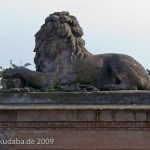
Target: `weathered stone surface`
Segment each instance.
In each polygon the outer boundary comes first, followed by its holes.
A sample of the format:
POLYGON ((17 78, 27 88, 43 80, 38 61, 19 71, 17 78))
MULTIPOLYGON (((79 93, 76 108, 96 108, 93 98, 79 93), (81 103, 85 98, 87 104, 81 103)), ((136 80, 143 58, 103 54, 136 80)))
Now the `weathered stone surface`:
POLYGON ((0 104, 48 104, 91 104, 95 105, 102 104, 150 104, 150 91, 108 91, 104 91, 102 92, 49 92, 51 93, 45 92, 41 92, 35 93, 37 92, 25 93, 0 93, 0 104))
POLYGON ((1 93, 0 96, 0 139, 5 140, 14 139, 35 141, 35 144, 18 144, 8 145, 0 144, 0 150, 34 150, 38 149, 57 150, 61 149, 68 150, 82 149, 91 150, 109 150, 116 149, 120 150, 124 149, 126 150, 139 149, 141 150, 150 149, 149 141, 150 137, 150 102, 150 91, 120 91, 118 92, 90 92, 60 93, 62 92, 52 93, 1 93), (37 144, 38 139, 45 141, 47 139, 55 140, 53 144, 37 144))
POLYGON ((17 67, 13 69, 6 69, 3 73, 2 86, 3 84, 3 92, 30 91, 71 91, 100 91, 104 90, 108 91, 119 90, 146 90, 150 89, 150 77, 147 73, 143 66, 133 58, 127 55, 123 54, 108 53, 106 54, 94 55, 87 51, 84 40, 82 39, 83 31, 79 24, 79 23, 75 16, 70 15, 69 12, 56 12, 51 14, 45 19, 45 23, 42 25, 40 30, 36 33, 35 38, 35 43, 36 41, 34 52, 36 53, 34 60, 36 67, 36 71, 32 71, 28 69, 21 67, 17 67))
POLYGON ((74 105, 58 105, 26 104, 18 105, 15 104, 11 105, 0 105, 0 140, 18 139, 19 140, 33 140, 36 142, 33 144, 21 144, 5 145, 1 144, 0 147, 1 150, 55 150, 77 150, 110 150, 114 149, 119 150, 139 150, 146 150, 150 149, 149 141, 150 137, 150 121, 149 123, 150 105, 80 105, 82 104, 74 105), (47 139, 53 139, 55 143, 51 144, 37 144, 39 139, 44 141, 47 139))
POLYGON ((36 72, 25 68, 19 67, 12 69, 6 69, 3 73, 2 86, 3 84, 3 92, 17 92, 15 93, 0 93, 0 150, 49 150, 73 150, 77 149, 88 150, 110 150, 115 149, 119 150, 142 149, 150 149, 150 91, 129 91, 132 90, 146 90, 150 89, 150 78, 143 67, 135 60, 131 57, 123 54, 110 54, 94 55, 88 52, 85 47, 85 43, 82 39, 83 32, 76 18, 67 12, 57 12, 47 17, 44 24, 35 36, 36 38, 36 45, 34 51, 37 53, 34 60, 36 65, 36 72), (23 140, 25 144, 4 144, 2 140, 6 143, 6 140, 16 140, 14 139, 23 140), (62 91, 73 91, 71 92, 53 92, 49 93, 46 91, 62 91), (53 140, 53 143, 46 143, 47 140, 53 140), (96 91, 100 89, 100 92, 84 92, 87 91, 96 91), (27 140, 34 143, 26 144, 27 140), (118 92, 110 90, 122 90, 118 92), (104 90, 109 90, 112 92, 102 91, 104 90), (73 92, 75 91, 85 91, 83 92, 73 92), (39 91, 37 93, 30 91, 39 91))
MULTIPOLYGON (((55 139, 54 144, 50 145, 51 144, 36 145, 38 144, 20 145, 15 145, 15 150, 67 150, 117 150, 149 150, 150 146, 149 144, 150 132, 146 131, 117 131, 116 130, 112 131, 113 130, 107 131, 103 131, 97 130, 97 131, 71 130, 67 131, 57 130, 44 130, 46 131, 34 130, 35 131, 29 130, 27 134, 26 131, 22 130, 16 132, 13 137, 14 139, 24 137, 24 139, 28 139, 29 137, 34 140, 37 141, 37 137, 40 139, 54 138, 55 139), (41 133, 46 132, 43 134, 41 133)), ((11 131, 7 131, 7 135, 8 134, 12 136, 13 133, 11 131)), ((2 149, 5 150, 7 149, 2 149)))

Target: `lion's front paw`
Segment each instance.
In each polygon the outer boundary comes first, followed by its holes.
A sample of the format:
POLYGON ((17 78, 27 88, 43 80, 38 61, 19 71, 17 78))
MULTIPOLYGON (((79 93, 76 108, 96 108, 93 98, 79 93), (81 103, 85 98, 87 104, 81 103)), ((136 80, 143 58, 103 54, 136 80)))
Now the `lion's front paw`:
POLYGON ((15 77, 18 72, 18 68, 13 68, 15 69, 11 68, 8 68, 10 69, 5 69, 2 74, 3 78, 5 79, 15 77))

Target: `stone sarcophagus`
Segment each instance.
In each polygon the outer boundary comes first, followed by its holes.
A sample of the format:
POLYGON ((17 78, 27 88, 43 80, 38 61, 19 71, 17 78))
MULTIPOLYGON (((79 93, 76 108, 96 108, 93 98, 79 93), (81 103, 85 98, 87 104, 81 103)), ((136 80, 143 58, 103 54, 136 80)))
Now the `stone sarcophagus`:
POLYGON ((95 150, 99 149, 112 150, 112 149, 119 150, 144 149, 142 150, 150 149, 150 143, 149 145, 150 135, 150 91, 122 91, 120 92, 80 92, 64 93, 60 92, 48 93, 6 93, 0 94, 0 145, 0 150, 73 150, 95 150))

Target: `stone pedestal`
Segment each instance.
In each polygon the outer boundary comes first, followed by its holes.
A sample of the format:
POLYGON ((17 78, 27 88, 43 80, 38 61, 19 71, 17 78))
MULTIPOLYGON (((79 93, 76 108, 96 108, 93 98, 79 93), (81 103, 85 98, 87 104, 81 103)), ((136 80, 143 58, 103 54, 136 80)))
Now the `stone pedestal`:
POLYGON ((0 94, 0 150, 113 150, 127 150, 138 149, 146 150, 150 149, 150 91, 123 91, 121 92, 107 92, 85 93, 16 93, 0 94))

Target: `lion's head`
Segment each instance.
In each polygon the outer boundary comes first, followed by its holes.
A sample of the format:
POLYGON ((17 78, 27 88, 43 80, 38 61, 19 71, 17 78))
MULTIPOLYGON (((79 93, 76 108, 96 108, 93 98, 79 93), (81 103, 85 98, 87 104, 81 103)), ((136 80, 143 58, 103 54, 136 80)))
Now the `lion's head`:
POLYGON ((55 59, 62 50, 67 50, 67 49, 71 50, 71 55, 70 60, 72 61, 78 57, 79 58, 84 58, 91 54, 86 50, 84 40, 81 38, 83 34, 83 31, 78 22, 75 16, 70 15, 69 12, 56 12, 54 13, 49 15, 45 20, 45 24, 42 25, 40 30, 36 33, 35 38, 36 43, 35 47, 34 52, 36 52, 35 61, 37 71, 42 71, 41 67, 39 67, 43 62, 45 63, 49 63, 55 59))

